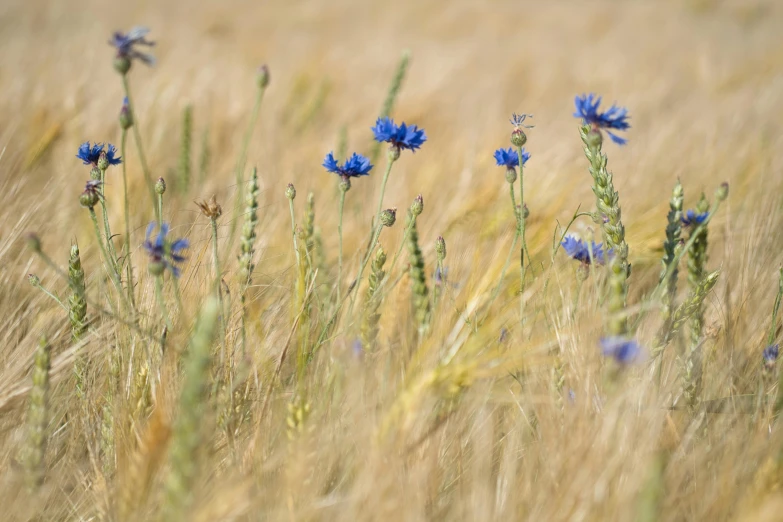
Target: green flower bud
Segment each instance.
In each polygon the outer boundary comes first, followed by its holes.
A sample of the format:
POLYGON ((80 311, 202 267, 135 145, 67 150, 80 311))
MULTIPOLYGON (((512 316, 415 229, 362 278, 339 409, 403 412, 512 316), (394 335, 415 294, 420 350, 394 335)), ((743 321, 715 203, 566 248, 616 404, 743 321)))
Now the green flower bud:
POLYGON ((263 89, 267 87, 270 81, 270 74, 268 66, 265 64, 260 66, 257 73, 257 84, 259 88, 263 89))
POLYGON ((154 186, 155 193, 159 195, 163 195, 166 191, 167 186, 165 181, 163 177, 159 177, 154 186))
POLYGON ((437 257, 439 261, 443 261, 446 256, 446 246, 444 238, 442 236, 438 236, 435 243, 435 249, 437 257))
POLYGON ((28 274, 28 280, 30 284, 34 287, 36 287, 40 286, 40 281, 39 277, 34 274, 28 274))
POLYGON ((163 261, 151 261, 148 266, 148 270, 151 275, 157 277, 162 276, 165 270, 166 266, 163 261))
POLYGON ((505 180, 510 184, 514 184, 517 179, 517 173, 514 167, 506 169, 505 180))
POLYGON ((102 172, 99 167, 93 167, 90 172, 90 179, 93 180, 101 180, 102 174, 102 172))
POLYGON ((410 208, 411 213, 415 216, 419 216, 423 211, 423 198, 420 193, 414 200, 410 208))
POLYGON ((290 200, 291 200, 295 199, 296 195, 296 190, 293 184, 289 183, 286 188, 285 193, 286 197, 290 200))
POLYGON ((40 239, 36 234, 32 233, 25 234, 25 239, 29 248, 35 252, 41 252, 42 247, 40 239))
POLYGON ((87 208, 92 208, 99 202, 100 198, 96 190, 86 190, 79 196, 79 202, 82 207, 87 208))
POLYGON ((511 143, 516 147, 521 147, 526 144, 527 138, 524 132, 520 128, 516 128, 512 131, 511 138, 511 143))
POLYGON ((716 189, 715 196, 718 201, 725 201, 727 198, 729 190, 729 186, 727 182, 724 182, 716 189))
POLYGON ((123 104, 119 117, 119 121, 120 125, 123 130, 128 130, 134 124, 133 117, 127 102, 123 104))
POLYGON ((396 220, 396 208, 391 209, 387 209, 382 211, 380 215, 380 221, 383 226, 389 227, 393 226, 396 220))
POLYGON ((108 159, 105 151, 102 151, 99 156, 98 163, 97 161, 97 166, 100 171, 104 171, 109 168, 109 164, 108 159))

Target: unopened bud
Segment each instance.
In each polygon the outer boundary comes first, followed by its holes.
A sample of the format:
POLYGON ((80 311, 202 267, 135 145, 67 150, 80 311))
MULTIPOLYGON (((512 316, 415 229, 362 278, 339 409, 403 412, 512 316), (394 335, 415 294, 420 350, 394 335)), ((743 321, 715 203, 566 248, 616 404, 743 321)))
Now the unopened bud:
POLYGON ((125 97, 123 103, 119 117, 119 122, 122 129, 126 130, 133 126, 133 116, 130 110, 128 98, 125 97))
POLYGON ((516 128, 512 131, 511 138, 511 143, 516 147, 521 147, 525 145, 527 140, 526 134, 520 128, 516 128))
POLYGON ((161 276, 164 272, 166 267, 165 263, 161 260, 154 260, 149 263, 148 268, 149 273, 153 276, 161 276))
POLYGON ((269 84, 270 80, 270 72, 268 66, 265 64, 258 68, 257 75, 257 83, 258 87, 262 89, 266 88, 269 84))
POLYGON ((159 195, 163 195, 166 191, 167 186, 165 181, 163 177, 159 177, 154 186, 155 193, 159 195))
POLYGON ((724 182, 716 189, 715 196, 718 201, 725 201, 727 198, 729 190, 729 186, 727 182, 724 182))
POLYGON ((40 286, 40 281, 39 277, 34 274, 28 274, 28 281, 33 287, 37 287, 40 286))
POLYGON ((295 199, 296 195, 296 190, 293 184, 289 183, 286 188, 285 193, 286 197, 290 200, 291 200, 295 199))
POLYGON ((98 169, 102 170, 100 171, 104 171, 109 168, 109 163, 106 152, 102 151, 99 156, 97 164, 98 169))
POLYGON ((435 250, 439 261, 443 261, 446 256, 446 244, 444 239, 442 236, 438 236, 435 243, 435 250))
POLYGON ((382 211, 380 215, 380 221, 383 226, 389 227, 393 226, 396 221, 396 208, 391 209, 387 209, 382 211))
POLYGON ((415 216, 419 216, 423 211, 423 198, 420 193, 414 200, 410 208, 411 213, 415 216))

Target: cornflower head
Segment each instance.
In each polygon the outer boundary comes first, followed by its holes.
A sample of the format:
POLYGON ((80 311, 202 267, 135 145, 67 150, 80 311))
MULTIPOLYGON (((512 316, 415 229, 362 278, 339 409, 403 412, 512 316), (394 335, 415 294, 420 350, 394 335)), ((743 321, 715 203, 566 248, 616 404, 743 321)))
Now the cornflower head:
POLYGON ((568 256, 587 265, 591 263, 590 251, 592 250, 592 260, 597 264, 601 265, 605 264, 607 257, 612 257, 614 252, 610 249, 607 253, 604 252, 602 243, 588 242, 576 238, 572 236, 567 236, 561 243, 565 251, 568 256))
POLYGON ((419 128, 415 125, 408 126, 404 122, 399 125, 395 124, 393 119, 386 117, 382 117, 377 119, 375 126, 370 129, 373 130, 375 141, 389 143, 397 155, 400 150, 407 149, 415 152, 427 139, 424 130, 419 128))
MULTIPOLYGON (((513 113, 510 121, 514 127, 511 136, 511 143, 517 147, 521 147, 526 143, 527 139, 526 135, 522 129, 525 128, 529 129, 535 126, 524 124, 525 119, 532 116, 532 114, 519 114, 513 113)), ((526 162, 525 158, 524 162, 526 162)))
POLYGON ((762 353, 763 363, 765 369, 770 370, 774 368, 776 362, 779 355, 779 344, 773 344, 775 345, 770 345, 765 348, 762 353))
POLYGON ((609 130, 626 130, 630 128, 628 121, 628 110, 614 104, 607 110, 603 112, 597 111, 602 99, 592 93, 588 95, 575 96, 575 103, 576 111, 573 116, 582 119, 585 125, 590 125, 595 132, 600 136, 600 130, 605 129, 612 140, 619 145, 627 144, 627 140, 618 136, 609 130))
MULTIPOLYGON (((519 157, 516 151, 512 148, 505 149, 501 148, 495 151, 494 156, 497 166, 503 166, 510 170, 514 169, 515 167, 519 166, 519 157)), ((523 166, 530 158, 530 154, 523 149, 523 166)))
POLYGON ((156 225, 155 221, 148 225, 146 233, 146 238, 143 245, 150 258, 149 270, 152 275, 159 276, 168 268, 175 277, 179 277, 180 271, 177 264, 184 262, 185 258, 179 253, 190 245, 187 239, 178 239, 171 242, 167 237, 170 226, 166 223, 161 223, 158 236, 151 240, 151 235, 156 225))
POLYGON ((136 26, 126 33, 118 32, 114 33, 108 43, 116 48, 117 53, 114 64, 115 69, 121 74, 127 73, 131 66, 132 60, 138 59, 149 66, 154 65, 155 61, 154 57, 149 54, 139 51, 136 47, 141 45, 151 47, 156 43, 146 40, 145 36, 149 33, 149 29, 145 27, 136 26))
POLYGON ((87 208, 92 208, 101 200, 102 196, 100 188, 102 186, 103 182, 99 180, 90 180, 86 182, 85 189, 78 199, 82 207, 87 208))
POLYGON ((360 154, 354 153, 341 165, 334 157, 333 152, 329 152, 324 159, 322 166, 329 172, 337 174, 341 177, 343 182, 347 182, 350 188, 350 178, 369 175, 369 173, 373 167, 369 159, 360 154))
POLYGON ((133 116, 130 110, 128 97, 127 96, 123 98, 123 102, 119 116, 119 122, 122 129, 125 130, 129 129, 133 124, 133 116))
POLYGON ((116 149, 112 144, 107 144, 107 150, 104 151, 105 144, 101 143, 95 143, 91 146, 89 141, 80 144, 76 157, 82 160, 84 165, 91 165, 94 167, 99 167, 99 162, 105 158, 106 166, 119 164, 123 161, 121 157, 115 157, 116 149))
POLYGON ((697 226, 705 222, 709 216, 709 212, 699 212, 689 208, 681 218, 682 224, 687 227, 697 226))
POLYGON ((637 361, 642 355, 643 349, 635 340, 624 337, 613 336, 601 338, 599 342, 602 352, 605 357, 611 357, 620 365, 625 366, 637 361))

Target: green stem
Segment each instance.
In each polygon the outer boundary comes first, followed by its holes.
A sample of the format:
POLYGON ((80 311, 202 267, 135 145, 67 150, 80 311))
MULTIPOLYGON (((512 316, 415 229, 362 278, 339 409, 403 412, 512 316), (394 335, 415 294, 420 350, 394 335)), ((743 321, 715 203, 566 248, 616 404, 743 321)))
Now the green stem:
POLYGON ((100 201, 102 212, 106 242, 108 247, 108 251, 110 255, 110 263, 114 270, 119 273, 118 262, 116 252, 114 248, 107 210, 105 196, 105 170, 101 170, 101 184, 100 188, 101 194, 100 201))
POLYGON ((783 268, 780 268, 779 273, 779 288, 774 303, 773 310, 768 339, 767 345, 772 345, 774 342, 776 334, 777 318, 781 302, 781 298, 783 297, 783 268))
POLYGON ((500 279, 491 296, 486 308, 488 314, 491 306, 499 294, 507 270, 513 253, 520 235, 520 215, 517 210, 514 187, 513 183, 509 183, 509 189, 512 208, 517 224, 514 237, 501 272, 500 279))
POLYGON ((158 217, 158 221, 159 225, 159 227, 162 222, 163 216, 163 194, 157 194, 157 198, 156 213, 158 217))
POLYGON ((301 263, 296 234, 296 225, 293 200, 289 198, 289 206, 291 219, 291 223, 293 242, 294 249, 296 258, 297 270, 301 270, 301 263))
POLYGON ((525 256, 530 260, 530 258, 526 242, 526 221, 525 212, 524 189, 524 160, 522 147, 517 147, 517 152, 519 160, 520 201, 520 207, 518 219, 519 223, 521 241, 520 278, 520 306, 521 320, 524 313, 525 303, 524 296, 524 292, 526 271, 525 256))
POLYGON ((102 254, 108 266, 109 275, 118 293, 121 297, 124 305, 128 306, 125 295, 122 290, 121 284, 119 280, 116 271, 112 268, 111 260, 102 239, 97 217, 94 208, 88 208, 94 227, 94 231, 102 254))
MULTIPOLYGON (((390 172, 395 161, 391 155, 387 158, 387 164, 382 183, 381 190, 376 212, 374 225, 380 224, 380 214, 381 214, 386 187, 390 172)), ((371 248, 368 252, 366 257, 370 256, 373 249, 371 248)))
MULTIPOLYGON (((139 128, 139 121, 132 98, 129 84, 127 74, 122 74, 123 87, 128 101, 128 108, 133 122, 134 141, 135 141, 146 183, 148 187, 153 205, 155 207, 155 196, 154 183, 146 159, 143 149, 139 128)), ((156 221, 161 222, 161 216, 159 211, 156 216, 156 221)))
POLYGON ((122 165, 122 169, 124 196, 125 239, 126 261, 125 259, 126 269, 126 274, 128 285, 128 294, 131 304, 135 306, 133 274, 131 258, 130 236, 129 213, 129 207, 128 190, 126 166, 127 162, 124 160, 126 153, 127 130, 122 128, 121 139, 121 154, 123 158, 122 165))
POLYGON ((343 264, 343 232, 342 227, 344 206, 346 191, 341 189, 340 192, 340 198, 338 212, 338 235, 339 241, 338 264, 337 291, 337 302, 339 303, 341 299, 342 266, 343 264))
MULTIPOLYGON (((349 290, 352 296, 351 305, 350 303, 348 317, 352 316, 353 309, 355 304, 355 295, 354 290, 358 291, 364 270, 370 255, 369 253, 363 260, 356 278, 349 290)), ((368 252, 371 253, 375 251, 383 226, 379 220, 378 224, 373 232, 373 238, 368 252)))
POLYGON ((217 228, 217 222, 215 218, 210 219, 211 224, 212 236, 213 264, 215 272, 215 285, 217 290, 219 291, 221 275, 219 263, 218 245, 217 228))
POLYGON ((41 291, 52 299, 64 309, 64 310, 69 311, 69 307, 64 304, 59 298, 47 289, 41 285, 39 283, 38 285, 34 285, 41 291))
POLYGON ((169 318, 167 309, 163 295, 163 279, 162 275, 155 277, 155 291, 157 303, 160 309, 162 320, 163 318, 164 323, 169 330, 171 330, 172 326, 169 318))

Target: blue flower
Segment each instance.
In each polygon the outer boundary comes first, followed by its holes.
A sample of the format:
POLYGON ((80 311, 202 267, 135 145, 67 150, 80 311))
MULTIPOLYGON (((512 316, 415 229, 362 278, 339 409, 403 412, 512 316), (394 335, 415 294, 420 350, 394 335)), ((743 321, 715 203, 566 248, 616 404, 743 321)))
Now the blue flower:
POLYGON ((634 362, 639 359, 642 353, 642 348, 635 340, 622 337, 605 337, 600 340, 601 349, 604 356, 614 358, 620 365, 626 365, 634 362))
MULTIPOLYGON (((494 157, 498 166, 504 166, 508 169, 511 169, 519 165, 519 157, 517 152, 512 148, 505 149, 501 148, 494 152, 494 157)), ((530 159, 530 154, 522 148, 523 165, 530 159)))
POLYGON ((765 366, 769 367, 773 367, 779 355, 779 344, 774 344, 766 347, 763 351, 762 355, 765 366))
POLYGON ((135 45, 153 46, 156 44, 144 38, 149 32, 149 28, 137 26, 133 28, 126 34, 119 32, 114 33, 109 43, 117 49, 117 58, 138 59, 150 66, 154 65, 155 61, 154 57, 136 49, 135 45))
POLYGON ((424 130, 419 128, 415 125, 407 126, 404 122, 398 126, 394 123, 393 119, 386 117, 378 118, 375 127, 370 128, 374 134, 375 140, 379 142, 387 142, 400 149, 409 149, 413 151, 419 148, 427 139, 424 130))
POLYGON ((709 212, 699 213, 693 210, 687 210, 687 212, 681 217, 681 221, 684 226, 688 227, 694 225, 700 225, 705 222, 709 215, 709 212))
POLYGON ((369 159, 359 154, 355 153, 341 166, 334 157, 333 153, 331 152, 326 156, 322 165, 328 171, 339 175, 346 178, 363 176, 368 175, 370 171, 374 167, 370 163, 369 159))
MULTIPOLYGON (((104 144, 100 143, 96 143, 91 146, 89 140, 80 145, 76 157, 82 160, 85 165, 90 165, 97 166, 101 153, 104 152, 104 144)), ((120 164, 122 160, 121 157, 115 157, 116 149, 113 145, 108 144, 107 150, 105 154, 109 165, 115 165, 120 164)))
POLYGON ((611 257, 614 251, 610 250, 606 253, 603 250, 603 244, 593 242, 589 245, 584 241, 576 238, 572 236, 568 236, 563 240, 561 244, 568 256, 585 264, 590 264, 590 250, 592 250, 592 257, 595 263, 602 265, 605 264, 607 255, 611 257))
POLYGON ((510 120, 510 122, 517 128, 521 127, 528 128, 532 128, 535 126, 524 124, 525 119, 529 117, 533 117, 533 115, 524 114, 518 115, 515 112, 510 120))
MULTIPOLYGON (((592 126, 597 129, 603 129, 626 130, 630 128, 628 121, 627 109, 613 105, 604 112, 598 112, 598 108, 601 102, 601 96, 597 97, 592 93, 588 95, 576 96, 575 101, 576 110, 574 116, 582 119, 584 123, 592 126)), ((623 145, 628 141, 606 130, 612 140, 619 145, 623 145)))
POLYGON ((186 239, 178 239, 172 242, 166 239, 170 228, 167 223, 161 223, 158 235, 152 241, 150 237, 157 223, 153 222, 148 225, 146 233, 146 239, 143 245, 150 258, 150 262, 159 265, 162 271, 168 268, 176 278, 180 276, 180 270, 176 265, 185 261, 185 257, 179 253, 190 245, 186 239))

